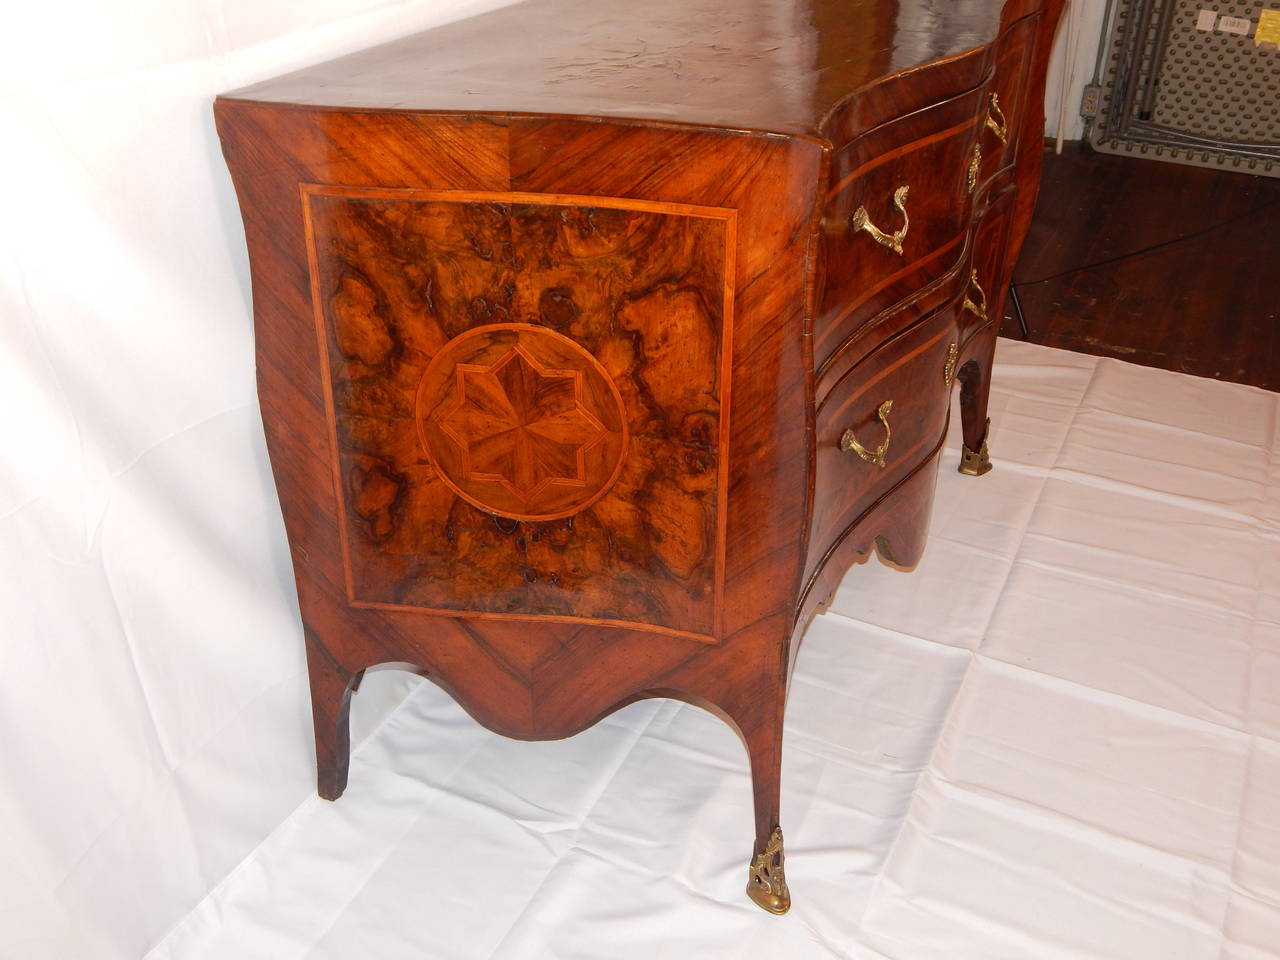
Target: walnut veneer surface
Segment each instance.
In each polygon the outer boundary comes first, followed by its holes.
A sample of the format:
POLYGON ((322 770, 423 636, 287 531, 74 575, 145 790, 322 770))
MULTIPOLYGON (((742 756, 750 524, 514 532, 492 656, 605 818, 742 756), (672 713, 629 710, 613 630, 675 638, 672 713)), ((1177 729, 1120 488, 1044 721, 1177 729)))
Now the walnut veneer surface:
POLYGON ((1045 64, 1059 9, 1057 0, 939 3, 750 0, 649 3, 533 0, 219 97, 215 117, 241 205, 252 268, 261 408, 294 564, 310 669, 321 795, 334 800, 347 783, 349 699, 368 667, 408 664, 444 687, 481 723, 510 737, 567 737, 640 696, 675 696, 717 711, 744 736, 754 781, 756 834, 747 892, 773 913, 788 908, 778 804, 783 707, 799 636, 849 566, 872 550, 909 567, 922 551, 953 384, 959 384, 968 473, 985 472, 986 408, 996 318, 1036 198, 1045 64))

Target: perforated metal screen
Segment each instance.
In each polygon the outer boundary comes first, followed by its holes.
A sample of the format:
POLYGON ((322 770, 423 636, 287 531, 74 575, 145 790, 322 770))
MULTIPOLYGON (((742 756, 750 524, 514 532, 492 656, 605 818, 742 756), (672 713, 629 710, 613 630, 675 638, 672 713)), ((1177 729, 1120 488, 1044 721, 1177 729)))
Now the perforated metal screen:
POLYGON ((1210 4, 1202 0, 1118 0, 1109 48, 1099 117, 1091 124, 1088 139, 1097 150, 1113 153, 1138 153, 1179 162, 1225 167, 1280 177, 1280 48, 1254 42, 1263 10, 1280 11, 1280 0, 1229 0, 1210 4), (1248 21, 1248 35, 1229 31, 1244 25, 1224 18, 1248 21), (1214 29, 1201 29, 1209 17, 1214 29))

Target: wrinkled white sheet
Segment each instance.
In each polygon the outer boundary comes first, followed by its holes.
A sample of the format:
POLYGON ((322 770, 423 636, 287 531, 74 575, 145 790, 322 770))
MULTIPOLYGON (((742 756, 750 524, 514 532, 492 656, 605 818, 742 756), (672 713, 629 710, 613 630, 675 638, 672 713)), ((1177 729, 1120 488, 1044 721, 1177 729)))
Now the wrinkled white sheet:
POLYGON ((357 739, 415 690, 356 759, 352 790, 338 806, 315 801, 305 672, 292 581, 255 407, 247 277, 239 219, 213 131, 210 104, 215 93, 493 6, 494 0, 49 0, 6 5, 0 37, 0 178, 5 184, 0 250, 0 960, 136 960, 157 943, 156 958, 628 957, 659 948, 675 956, 1200 957, 1259 958, 1276 942, 1280 737, 1275 396, 1104 364, 1082 405, 1094 361, 1005 345, 995 450, 1000 469, 980 482, 944 476, 933 543, 921 571, 905 577, 870 564, 855 571, 831 614, 811 629, 790 709, 785 811, 796 910, 781 922, 753 912, 740 893, 751 824, 744 758, 727 728, 691 708, 637 704, 575 740, 545 745, 510 744, 481 732, 436 690, 399 673, 371 674, 353 708, 357 739))
MULTIPOLYGON (((218 92, 502 3, 494 0, 37 0, 4 4, 0 27, 0 474, 0 959, 5 960, 138 960, 313 790, 307 690, 292 578, 254 396, 252 332, 242 229, 213 129, 211 103, 218 92)), ((404 676, 377 677, 359 719, 375 721, 410 687, 404 676)))
MULTIPOLYGON (((1280 951, 1280 394, 1001 340, 992 401, 994 472, 979 480, 958 476, 955 428, 943 463, 930 547, 917 571, 905 575, 872 562, 850 571, 829 613, 814 621, 801 651, 787 712, 783 807, 793 911, 780 920, 758 911, 742 894, 752 829, 745 752, 727 726, 697 709, 662 700, 633 705, 567 742, 521 744, 484 732, 432 684, 422 682, 354 756, 350 790, 336 805, 309 798, 153 951, 148 960, 319 960, 439 958, 890 958, 904 960, 1266 960, 1280 951)), ((241 788, 245 806, 260 803, 256 790, 241 788)))

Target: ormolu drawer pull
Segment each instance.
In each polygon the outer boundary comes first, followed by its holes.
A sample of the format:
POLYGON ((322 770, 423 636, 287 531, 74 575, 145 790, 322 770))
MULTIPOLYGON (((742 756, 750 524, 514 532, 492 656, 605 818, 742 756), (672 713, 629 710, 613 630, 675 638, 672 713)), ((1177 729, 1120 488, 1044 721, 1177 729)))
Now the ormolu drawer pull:
POLYGON ((886 465, 885 457, 891 441, 891 430, 888 417, 893 405, 893 400, 886 400, 878 408, 877 417, 883 425, 885 433, 884 438, 880 446, 874 451, 869 450, 861 445, 852 429, 847 429, 840 438, 839 446, 842 451, 855 453, 863 460, 874 464, 883 469, 886 465))
POLYGON ((979 283, 976 269, 971 269, 969 284, 977 293, 979 300, 976 304, 966 292, 963 303, 963 308, 968 310, 983 321, 987 320, 988 315, 986 294, 979 283))
POLYGON ((989 94, 988 113, 985 124, 986 128, 992 131, 1002 144, 1007 144, 1007 135, 1008 129, 1006 119, 1000 107, 997 93, 993 92, 989 94))
POLYGON ((896 189, 893 195, 893 204, 902 215, 903 225, 897 232, 890 234, 883 231, 870 222, 865 206, 860 206, 851 217, 850 224, 854 231, 865 231, 878 243, 891 249, 899 255, 903 255, 903 243, 909 231, 909 220, 905 206, 909 188, 907 184, 896 189))

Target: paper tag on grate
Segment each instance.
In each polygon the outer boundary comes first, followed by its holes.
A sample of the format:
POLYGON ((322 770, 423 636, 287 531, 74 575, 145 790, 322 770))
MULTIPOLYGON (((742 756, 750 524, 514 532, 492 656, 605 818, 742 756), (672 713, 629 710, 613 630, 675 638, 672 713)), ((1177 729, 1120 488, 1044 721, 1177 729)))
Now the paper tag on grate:
POLYGON ((1244 36, 1248 35, 1252 27, 1252 20, 1246 18, 1238 17, 1222 16, 1218 22, 1218 29, 1226 33, 1238 34, 1244 36))

